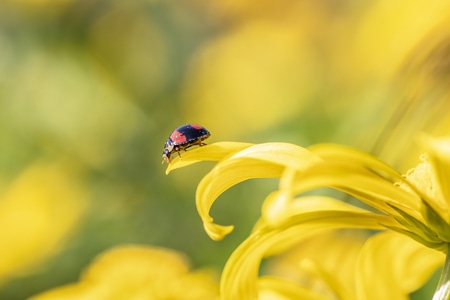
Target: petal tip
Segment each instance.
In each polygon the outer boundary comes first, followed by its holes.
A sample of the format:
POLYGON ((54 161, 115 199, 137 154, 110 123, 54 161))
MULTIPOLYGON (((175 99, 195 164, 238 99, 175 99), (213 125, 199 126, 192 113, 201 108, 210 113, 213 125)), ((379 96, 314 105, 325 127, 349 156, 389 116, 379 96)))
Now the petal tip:
POLYGON ((232 225, 225 226, 212 223, 204 223, 204 228, 208 235, 212 240, 219 241, 223 239, 223 238, 234 230, 234 226, 232 225))

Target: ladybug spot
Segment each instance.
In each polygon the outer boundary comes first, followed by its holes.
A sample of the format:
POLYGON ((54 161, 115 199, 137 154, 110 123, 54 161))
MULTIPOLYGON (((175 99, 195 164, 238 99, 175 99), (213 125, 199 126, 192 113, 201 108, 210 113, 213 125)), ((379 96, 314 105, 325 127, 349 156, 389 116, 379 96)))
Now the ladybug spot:
POLYGON ((170 139, 176 144, 181 144, 187 141, 187 140, 186 136, 182 133, 178 131, 175 131, 171 134, 170 139))
POLYGON ((190 124, 191 127, 198 130, 202 130, 204 128, 202 126, 195 124, 190 124))

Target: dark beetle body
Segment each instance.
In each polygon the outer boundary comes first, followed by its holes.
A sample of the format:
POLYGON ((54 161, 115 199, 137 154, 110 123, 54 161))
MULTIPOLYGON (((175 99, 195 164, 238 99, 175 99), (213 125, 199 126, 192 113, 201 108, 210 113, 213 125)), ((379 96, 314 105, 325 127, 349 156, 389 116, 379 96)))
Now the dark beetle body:
POLYGON ((196 145, 200 146, 207 145, 202 141, 208 138, 211 134, 207 129, 202 126, 195 124, 186 124, 175 129, 171 134, 165 144, 162 157, 167 163, 170 163, 171 155, 175 152, 177 152, 181 159, 181 150, 186 151, 186 149, 192 146, 196 145))

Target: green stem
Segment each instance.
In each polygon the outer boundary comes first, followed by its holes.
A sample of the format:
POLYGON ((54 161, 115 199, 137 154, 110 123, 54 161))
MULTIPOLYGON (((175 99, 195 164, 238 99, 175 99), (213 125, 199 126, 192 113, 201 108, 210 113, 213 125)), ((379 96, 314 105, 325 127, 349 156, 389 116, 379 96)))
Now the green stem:
POLYGON ((447 249, 446 259, 445 262, 438 284, 436 291, 433 297, 433 300, 449 300, 450 298, 450 249, 447 249))

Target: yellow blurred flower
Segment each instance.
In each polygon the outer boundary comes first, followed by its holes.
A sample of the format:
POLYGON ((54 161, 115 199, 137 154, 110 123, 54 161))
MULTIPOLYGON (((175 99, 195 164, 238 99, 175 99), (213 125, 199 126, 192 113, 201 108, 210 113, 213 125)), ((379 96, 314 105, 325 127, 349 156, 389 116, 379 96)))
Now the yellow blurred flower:
MULTIPOLYGON (((414 39, 403 45, 406 49, 400 49, 401 57, 397 57, 393 64, 382 64, 391 73, 396 70, 394 75, 387 77, 387 90, 383 93, 378 93, 378 99, 384 99, 388 101, 382 106, 378 106, 383 113, 373 118, 369 118, 367 122, 376 122, 361 132, 361 145, 366 145, 366 149, 398 168, 405 170, 414 162, 416 163, 420 153, 411 138, 417 131, 426 131, 435 136, 448 135, 449 122, 449 91, 448 87, 450 84, 448 54, 450 50, 449 16, 443 23, 439 18, 424 18, 429 11, 440 10, 439 15, 445 14, 450 15, 450 6, 445 1, 434 6, 422 1, 412 1, 408 3, 410 13, 411 6, 417 6, 414 10, 420 11, 420 16, 411 22, 401 26, 408 26, 415 22, 428 23, 420 28, 416 35, 409 37, 414 39), (422 14, 422 9, 427 13, 422 14)), ((352 114, 361 116, 361 120, 369 115, 373 115, 373 111, 377 109, 373 103, 366 106, 365 111, 356 112, 352 109, 352 114)), ((378 25, 372 24, 378 29, 378 25)))
MULTIPOLYGON (((450 13, 450 2, 435 0, 418 0, 414 1, 402 0, 393 2, 388 0, 379 0, 371 2, 365 11, 359 16, 358 24, 350 24, 358 27, 352 35, 346 36, 342 35, 348 42, 347 48, 349 57, 352 63, 352 68, 341 68, 354 74, 356 81, 363 73, 366 79, 374 78, 387 80, 391 79, 405 61, 405 59, 418 44, 422 43, 424 38, 432 33, 435 28, 448 20, 450 13), (349 36, 352 41, 348 40, 349 36)), ((341 59, 341 63, 349 62, 341 59)))
MULTIPOLYGON (((312 146, 308 149, 285 143, 270 143, 257 145, 234 143, 218 143, 190 151, 183 156, 183 162, 179 164, 179 159, 175 158, 167 171, 201 160, 217 160, 218 162, 202 180, 197 189, 197 208, 207 233, 212 239, 219 240, 232 231, 234 226, 217 225, 209 214, 212 205, 219 195, 232 186, 247 179, 256 178, 281 177, 279 189, 268 196, 262 207, 262 216, 249 237, 235 252, 225 268, 221 283, 222 291, 234 296, 248 293, 251 298, 257 294, 256 285, 240 282, 238 278, 256 278, 258 274, 258 264, 263 257, 279 253, 292 246, 295 242, 328 228, 347 228, 390 229, 408 236, 427 247, 447 253, 450 237, 450 181, 450 139, 435 139, 424 135, 421 140, 427 152, 423 163, 403 176, 388 165, 368 154, 348 147, 329 144, 312 146), (331 198, 320 196, 296 196, 307 192, 326 187, 336 189, 355 197, 372 208, 362 209, 331 198), (238 265, 243 267, 239 269, 233 269, 238 265), (253 254, 245 256, 246 252, 253 254)), ((443 279, 450 275, 443 272, 443 279)))
POLYGON ((30 298, 33 300, 68 299, 102 300, 125 299, 129 300, 146 299, 157 299, 210 300, 218 298, 218 286, 212 273, 208 271, 190 271, 189 263, 186 257, 178 252, 169 249, 147 246, 128 245, 117 247, 102 253, 81 276, 80 282, 56 288, 30 298))
POLYGON ((186 84, 186 89, 183 93, 184 97, 184 114, 188 117, 209 125, 215 133, 225 138, 230 138, 236 133, 241 133, 245 124, 246 133, 267 128, 287 118, 294 117, 309 101, 318 88, 317 71, 317 60, 312 47, 307 42, 305 32, 290 24, 259 20, 247 23, 223 36, 209 42, 196 57, 188 74, 186 84))
POLYGON ((86 195, 73 168, 62 163, 55 163, 49 164, 41 162, 29 167, 18 176, 2 193, 0 197, 0 249, 0 285, 10 277, 31 271, 43 260, 54 254, 59 250, 65 237, 72 231, 79 220, 86 206, 86 195))

